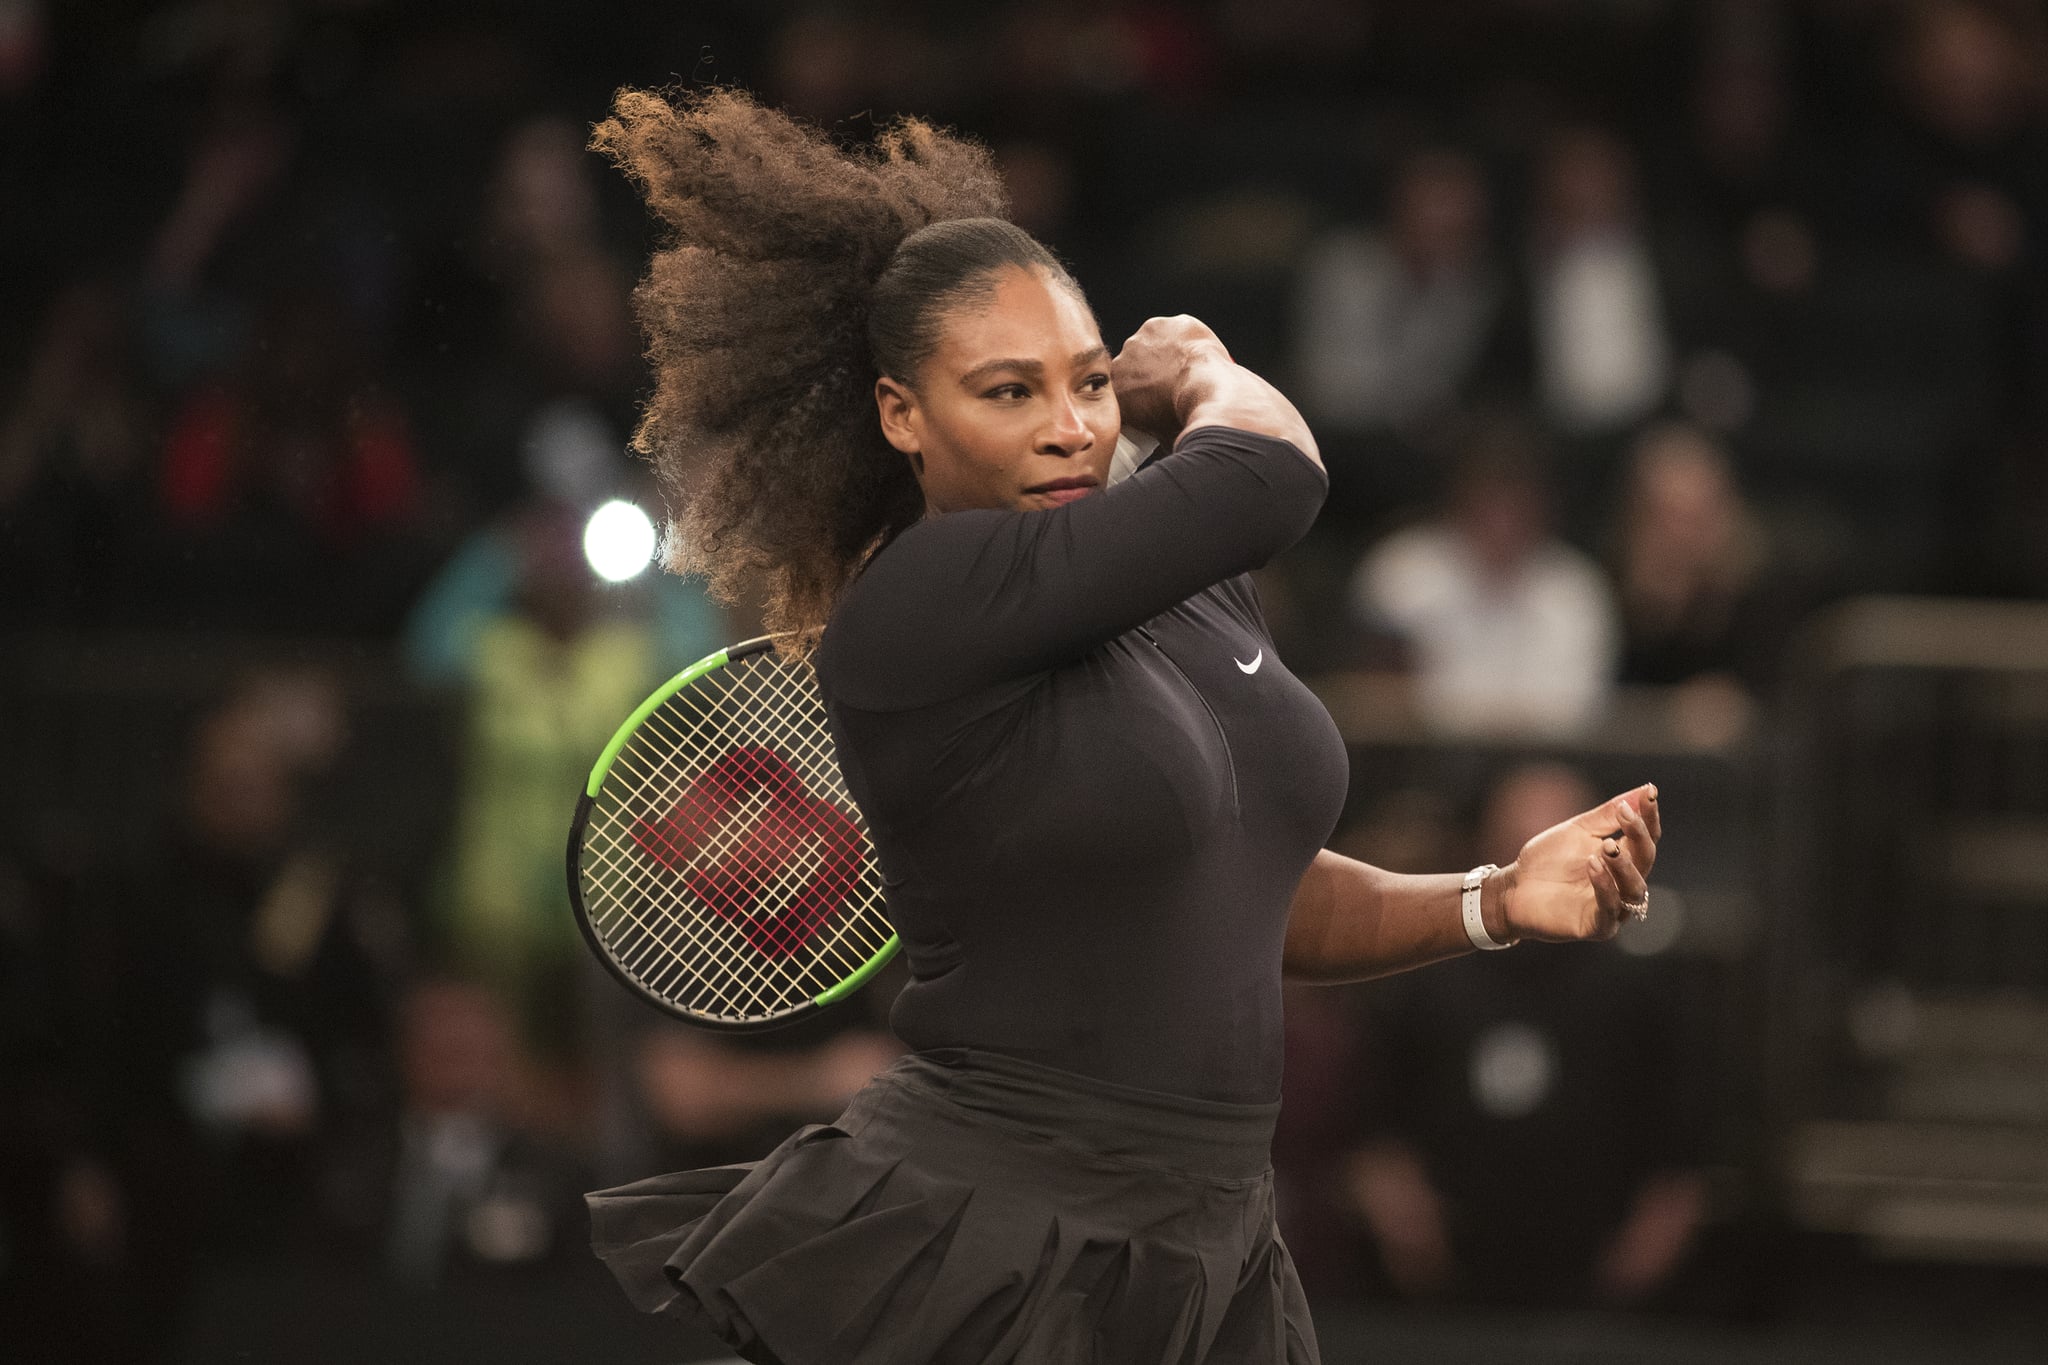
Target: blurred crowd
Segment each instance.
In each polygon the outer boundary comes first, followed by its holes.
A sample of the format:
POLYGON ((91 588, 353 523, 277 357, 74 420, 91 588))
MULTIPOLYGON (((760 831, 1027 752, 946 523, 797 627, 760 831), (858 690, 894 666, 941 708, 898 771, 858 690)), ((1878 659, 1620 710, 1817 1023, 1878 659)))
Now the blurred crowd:
MULTIPOLYGON (((566 910, 558 849, 586 765, 648 686, 748 626, 683 581, 598 581, 578 540, 600 501, 652 495, 626 444, 647 378, 628 298, 650 240, 631 191, 583 148, 615 86, 730 80, 856 138, 901 111, 986 139, 1010 183, 1016 218, 1071 260, 1113 344, 1150 313, 1191 311, 1301 404, 1324 447, 1333 493, 1318 528, 1261 583, 1280 645, 1297 671, 1377 670, 1427 733, 1569 747, 1605 721, 1618 688, 1653 686, 1688 741, 1725 749, 1764 732, 1797 625, 1821 604, 1859 590, 2037 597, 2048 589, 2048 11, 2024 0, 1201 0, 604 3, 354 0, 0 1, 0 639, 100 634, 355 642, 445 711, 455 753, 431 858, 392 867, 325 798, 361 765, 346 696, 319 667, 263 667, 232 678, 179 723, 162 810, 78 808, 0 833, 0 1332, 46 1332, 54 1359, 152 1359, 204 1268, 222 1259, 328 1258, 416 1287, 581 1258, 577 1193, 596 1180, 748 1155, 790 1121, 826 1115, 889 1055, 886 980, 837 1020, 745 1048, 656 1025, 593 973, 566 910)), ((1496 1302, 1644 1304, 1674 1293, 1704 1217, 1702 1128, 1669 963, 1603 948, 1466 963, 1296 1005, 1283 1153, 1296 1249, 1323 1293, 1496 1302), (1575 1176, 1534 1189, 1501 1156, 1534 1149, 1575 1176), (1625 1095, 1634 1128, 1586 1134, 1625 1095)), ((1346 825, 1347 849, 1405 871, 1501 861, 1557 815, 1592 803, 1581 774, 1554 762, 1487 773, 1464 811, 1380 804, 1346 825)))

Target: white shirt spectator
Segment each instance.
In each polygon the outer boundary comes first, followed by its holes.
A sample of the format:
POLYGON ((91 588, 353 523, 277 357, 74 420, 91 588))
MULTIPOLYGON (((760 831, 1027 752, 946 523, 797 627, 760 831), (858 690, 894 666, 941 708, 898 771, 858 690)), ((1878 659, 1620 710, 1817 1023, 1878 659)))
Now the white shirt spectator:
POLYGON ((1393 534, 1367 555, 1351 580, 1351 608, 1361 620, 1404 637, 1415 655, 1418 706, 1431 727, 1453 734, 1569 734, 1596 720, 1609 694, 1618 666, 1619 634, 1614 596, 1596 563, 1560 541, 1544 540, 1506 575, 1489 571, 1469 543, 1450 527, 1433 523, 1393 534))
POLYGON ((1660 401, 1668 385, 1670 363, 1655 268, 1648 246, 1634 234, 1613 233, 1576 240, 1537 267, 1534 300, 1540 384, 1544 406, 1564 429, 1576 432, 1612 431, 1644 416, 1660 401))
POLYGON ((1547 140, 1537 160, 1528 230, 1531 249, 1533 331, 1541 401, 1554 424, 1576 435, 1612 434, 1646 415, 1661 399, 1669 383, 1671 361, 1657 268, 1650 245, 1632 156, 1619 138, 1601 128, 1579 127, 1560 129, 1547 140))
POLYGON ((1305 403, 1319 418, 1345 430, 1405 429, 1451 409, 1483 350, 1502 301, 1498 277, 1482 261, 1424 276, 1408 270, 1384 236, 1346 229, 1319 240, 1304 263, 1300 280, 1295 365, 1305 403))
POLYGON ((1473 157, 1453 147, 1420 150, 1404 159, 1389 184, 1386 220, 1372 229, 1342 228, 1323 236, 1305 257, 1298 281, 1292 367, 1312 419, 1351 433, 1411 430, 1446 415, 1470 381, 1503 309, 1505 286, 1490 245, 1490 198, 1484 174, 1473 157))

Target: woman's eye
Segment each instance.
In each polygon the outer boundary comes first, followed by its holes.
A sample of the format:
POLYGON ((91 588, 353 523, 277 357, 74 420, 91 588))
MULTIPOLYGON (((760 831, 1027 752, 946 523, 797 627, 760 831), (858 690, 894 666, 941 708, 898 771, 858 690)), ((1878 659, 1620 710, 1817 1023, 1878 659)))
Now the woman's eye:
POLYGON ((1090 392, 1100 392, 1106 390, 1110 384, 1110 376, 1106 374, 1096 374, 1088 377, 1083 384, 1083 388, 1090 392))
POLYGON ((1028 393, 1023 385, 1012 383, 998 386, 988 392, 983 396, 993 399, 1021 399, 1027 397, 1028 393))

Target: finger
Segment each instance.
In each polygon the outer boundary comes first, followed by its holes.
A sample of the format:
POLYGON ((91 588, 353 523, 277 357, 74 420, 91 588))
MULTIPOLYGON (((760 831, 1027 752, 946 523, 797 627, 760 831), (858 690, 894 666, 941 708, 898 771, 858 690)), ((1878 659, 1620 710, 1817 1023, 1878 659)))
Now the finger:
POLYGON ((1635 863, 1628 849, 1614 841, 1608 841, 1603 846, 1603 859, 1610 874, 1619 891, 1621 902, 1640 903, 1647 894, 1647 876, 1635 863))
POLYGON ((1596 938, 1610 937, 1618 931, 1620 920, 1625 912, 1620 909, 1621 893, 1608 865, 1610 860, 1605 853, 1595 853, 1588 858, 1589 880, 1595 897, 1597 910, 1594 933, 1590 936, 1596 938))
POLYGON ((1641 795, 1641 800, 1636 802, 1637 808, 1643 816, 1653 840, 1661 840, 1661 811, 1658 788, 1653 784, 1646 784, 1637 790, 1641 795))
POLYGON ((1655 790, 1647 785, 1618 795, 1599 806, 1574 817, 1570 823, 1575 827, 1598 838, 1604 838, 1619 832, 1623 822, 1622 805, 1626 803, 1642 804, 1640 799, 1646 792, 1655 790))
POLYGON ((1649 828, 1645 811, 1632 800, 1622 802, 1622 822, 1619 833, 1628 855, 1646 880, 1649 876, 1657 857, 1657 842, 1649 828))

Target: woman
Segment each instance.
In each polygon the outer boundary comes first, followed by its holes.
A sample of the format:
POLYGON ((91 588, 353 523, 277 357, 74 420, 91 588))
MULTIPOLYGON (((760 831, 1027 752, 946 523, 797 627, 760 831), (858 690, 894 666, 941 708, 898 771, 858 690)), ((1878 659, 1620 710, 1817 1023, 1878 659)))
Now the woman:
POLYGON ((722 91, 671 104, 629 92, 596 137, 642 184, 675 235, 639 293, 659 378, 640 435, 682 507, 675 563, 727 588, 765 576, 777 627, 822 629, 817 665, 847 782, 867 816, 912 974, 891 1021, 914 1052, 868 1085, 835 1124, 803 1130, 758 1164, 656 1178, 592 1197, 595 1243, 640 1306, 704 1321, 756 1362, 1316 1361, 1313 1329, 1274 1221, 1268 1145, 1278 1104, 1281 972, 1340 981, 1416 966, 1486 942, 1611 936, 1625 900, 1643 905, 1658 827, 1648 787, 1534 839, 1514 867, 1469 877, 1396 877, 1320 850, 1344 799, 1347 756, 1325 712, 1274 656, 1247 573, 1306 530, 1326 488, 1313 439, 1293 407, 1191 318, 1153 319, 1112 360, 1078 287, 1043 247, 1001 219, 1001 188, 981 150, 910 121, 855 156, 738 94, 722 91), (1111 456, 1122 425, 1168 437, 1172 452, 1110 487, 1111 456))

